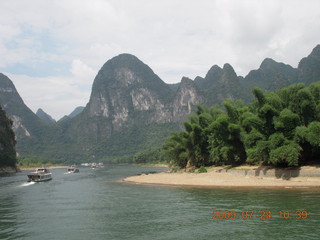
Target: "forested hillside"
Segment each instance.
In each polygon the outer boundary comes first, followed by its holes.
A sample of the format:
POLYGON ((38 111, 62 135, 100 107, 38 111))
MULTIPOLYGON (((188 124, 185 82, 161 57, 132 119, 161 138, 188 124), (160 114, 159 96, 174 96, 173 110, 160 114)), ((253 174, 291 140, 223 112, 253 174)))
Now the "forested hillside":
POLYGON ((272 92, 265 92, 258 88, 253 89, 254 100, 249 104, 244 104, 240 101, 224 100, 222 108, 216 107, 198 106, 196 113, 189 116, 189 121, 184 122, 185 130, 174 134, 165 141, 164 148, 167 159, 171 159, 171 163, 182 168, 194 166, 194 167, 231 164, 261 164, 280 166, 297 166, 309 163, 320 163, 320 82, 316 82, 307 87, 303 84, 297 84, 272 92))

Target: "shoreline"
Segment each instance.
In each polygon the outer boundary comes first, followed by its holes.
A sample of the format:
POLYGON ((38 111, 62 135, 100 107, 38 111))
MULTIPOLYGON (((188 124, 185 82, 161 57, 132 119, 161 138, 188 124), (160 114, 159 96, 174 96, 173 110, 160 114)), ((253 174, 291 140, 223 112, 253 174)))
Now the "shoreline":
POLYGON ((21 167, 19 168, 18 166, 18 170, 20 171, 27 170, 35 170, 35 169, 44 167, 48 169, 53 169, 64 168, 68 168, 68 166, 58 165, 54 166, 56 165, 51 165, 53 166, 40 166, 36 167, 38 166, 32 167, 25 167, 21 168, 21 167))
POLYGON ((149 167, 156 167, 169 168, 169 164, 163 163, 135 163, 131 165, 141 166, 144 167, 144 166, 149 167))
POLYGON ((13 174, 19 172, 19 168, 15 167, 5 166, 1 166, 0 169, 0 174, 13 174))
POLYGON ((319 176, 302 176, 292 177, 289 179, 278 178, 274 176, 273 177, 267 176, 269 177, 256 176, 240 174, 242 170, 237 170, 221 171, 221 169, 214 168, 205 173, 188 173, 184 172, 174 173, 163 172, 154 174, 144 174, 137 176, 132 176, 122 179, 123 182, 138 184, 150 184, 174 186, 182 186, 205 187, 213 187, 220 188, 224 187, 259 188, 316 188, 320 190, 320 169, 317 169, 317 173, 319 170, 319 176))

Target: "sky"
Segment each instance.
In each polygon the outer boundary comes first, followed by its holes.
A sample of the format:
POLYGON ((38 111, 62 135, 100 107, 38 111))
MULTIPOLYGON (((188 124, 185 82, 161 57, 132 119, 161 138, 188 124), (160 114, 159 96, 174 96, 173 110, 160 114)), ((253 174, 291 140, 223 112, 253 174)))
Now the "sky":
POLYGON ((230 63, 238 75, 246 76, 250 70, 257 69, 263 60, 268 57, 280 62, 296 67, 301 59, 309 55, 314 47, 320 43, 320 0, 160 0, 20 0, 0 0, 0 71, 11 79, 25 103, 34 112, 41 108, 57 120, 70 113, 78 106, 85 106, 89 100, 92 84, 98 71, 107 60, 122 53, 133 54, 150 67, 165 83, 177 83, 184 76, 194 79, 198 75, 204 77, 210 68, 216 64, 222 67, 226 63, 230 63))

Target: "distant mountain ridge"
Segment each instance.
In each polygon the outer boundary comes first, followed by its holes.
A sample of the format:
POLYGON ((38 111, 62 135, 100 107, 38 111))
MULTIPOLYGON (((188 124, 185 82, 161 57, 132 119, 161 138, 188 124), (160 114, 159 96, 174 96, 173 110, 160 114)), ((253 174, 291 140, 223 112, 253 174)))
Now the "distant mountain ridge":
POLYGON ((304 82, 307 84, 309 84, 316 81, 319 81, 320 69, 319 67, 320 63, 320 45, 317 45, 312 51, 309 56, 304 58, 300 61, 298 66, 299 74, 299 81, 304 82))
POLYGON ((37 116, 41 119, 49 123, 57 122, 50 116, 50 115, 45 112, 40 108, 39 108, 36 113, 37 116))
POLYGON ((72 118, 78 115, 83 111, 85 107, 79 106, 80 107, 76 107, 68 116, 70 118, 72 118))
POLYGON ((270 58, 266 58, 260 65, 259 69, 250 71, 248 75, 244 78, 242 82, 244 86, 248 89, 257 86, 265 90, 270 91, 276 90, 282 87, 298 82, 298 76, 299 70, 292 67, 283 63, 279 63, 270 58))
POLYGON ((13 122, 13 129, 15 132, 17 139, 20 139, 25 137, 29 137, 32 135, 38 135, 39 129, 47 128, 45 122, 35 115, 24 103, 22 99, 16 89, 12 81, 6 76, 0 73, 0 103, 1 105, 13 122))
POLYGON ((77 107, 68 115, 63 116, 60 120, 59 118, 59 121, 64 121, 75 117, 81 113, 84 109, 85 107, 80 106, 78 107, 77 107))
POLYGON ((124 154, 131 154, 144 148, 159 145, 171 130, 178 129, 181 122, 186 120, 188 114, 193 112, 197 104, 219 104, 226 98, 234 100, 241 99, 248 102, 252 97, 251 87, 259 87, 270 92, 293 83, 302 82, 309 83, 320 80, 320 45, 317 45, 308 57, 301 59, 297 69, 266 57, 258 69, 250 71, 248 75, 244 77, 238 76, 231 65, 227 63, 221 68, 215 64, 203 78, 199 76, 192 80, 184 76, 179 84, 166 84, 153 72, 151 68, 134 56, 129 54, 121 54, 107 61, 99 71, 93 82, 91 95, 88 104, 75 116, 60 120, 52 126, 40 119, 27 108, 16 91, 12 82, 2 74, 0 78, 0 101, 18 127, 16 127, 18 143, 17 147, 21 154, 31 154, 61 159, 69 158, 78 159, 82 158, 105 159, 124 154))

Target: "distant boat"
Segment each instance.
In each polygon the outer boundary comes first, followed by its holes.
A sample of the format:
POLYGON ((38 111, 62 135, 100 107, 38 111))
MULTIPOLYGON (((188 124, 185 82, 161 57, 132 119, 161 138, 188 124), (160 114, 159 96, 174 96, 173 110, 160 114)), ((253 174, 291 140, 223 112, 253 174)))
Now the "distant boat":
POLYGON ((70 166, 67 170, 67 173, 79 173, 80 172, 78 168, 77 169, 75 165, 70 166))
POLYGON ((99 163, 92 163, 90 164, 92 169, 99 168, 103 168, 104 166, 105 165, 101 162, 99 163))
POLYGON ((81 163, 81 166, 87 167, 91 167, 93 169, 98 168, 102 168, 104 167, 104 163, 103 162, 95 163, 96 162, 92 162, 90 163, 81 163))
POLYGON ((81 166, 90 167, 90 163, 81 163, 81 166))
POLYGON ((104 165, 101 161, 99 164, 98 162, 98 167, 102 168, 103 166, 104 168, 104 165))
POLYGON ((46 168, 39 168, 27 175, 28 177, 28 182, 42 182, 52 180, 52 175, 50 171, 46 168))

